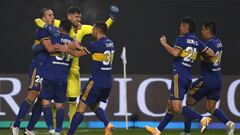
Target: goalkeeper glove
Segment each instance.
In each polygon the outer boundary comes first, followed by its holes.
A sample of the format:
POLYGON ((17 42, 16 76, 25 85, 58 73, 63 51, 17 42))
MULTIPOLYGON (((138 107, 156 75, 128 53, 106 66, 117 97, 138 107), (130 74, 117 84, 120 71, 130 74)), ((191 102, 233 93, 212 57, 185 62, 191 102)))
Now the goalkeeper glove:
POLYGON ((117 18, 117 16, 119 12, 119 8, 113 5, 110 6, 110 11, 109 15, 111 19, 115 22, 117 18))
POLYGON ((59 32, 58 28, 54 27, 53 25, 49 25, 45 24, 44 27, 52 36, 57 37, 60 35, 60 30, 59 32))

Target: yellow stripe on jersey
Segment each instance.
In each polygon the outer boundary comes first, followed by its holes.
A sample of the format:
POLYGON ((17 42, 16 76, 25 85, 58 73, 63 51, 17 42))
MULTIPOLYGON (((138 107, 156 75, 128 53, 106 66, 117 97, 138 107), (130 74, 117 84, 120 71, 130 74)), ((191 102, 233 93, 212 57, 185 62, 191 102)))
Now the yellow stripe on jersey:
POLYGON ((39 40, 42 42, 43 40, 47 40, 51 38, 49 37, 45 37, 39 40))
POLYGON ((177 49, 183 50, 182 47, 176 45, 176 46, 173 47, 175 48, 179 48, 177 49))
POLYGON ((175 76, 174 74, 174 97, 178 99, 179 98, 179 94, 178 83, 178 78, 179 80, 178 75, 177 73, 175 76))
POLYGON ((31 81, 29 88, 30 90, 33 86, 35 81, 36 75, 36 68, 34 68, 34 70, 32 74, 31 81))
POLYGON ((107 57, 109 57, 102 53, 95 53, 93 54, 92 55, 92 60, 95 61, 101 61, 99 62, 103 61, 107 61, 108 60, 107 57))
POLYGON ((182 58, 189 56, 190 59, 195 60, 196 60, 198 52, 197 54, 197 52, 195 53, 194 54, 192 50, 187 51, 185 50, 184 50, 180 53, 180 57, 184 57, 182 58))
POLYGON ((35 40, 34 43, 34 45, 40 45, 42 43, 38 40, 35 40))
POLYGON ((87 98, 92 87, 94 83, 94 81, 92 79, 88 84, 86 89, 81 100, 85 101, 87 98))
POLYGON ((201 51, 204 52, 208 50, 210 48, 206 47, 201 51))
POLYGON ((203 81, 199 81, 201 82, 197 82, 199 83, 194 87, 191 86, 189 90, 189 95, 193 95, 195 93, 200 89, 203 84, 203 81))

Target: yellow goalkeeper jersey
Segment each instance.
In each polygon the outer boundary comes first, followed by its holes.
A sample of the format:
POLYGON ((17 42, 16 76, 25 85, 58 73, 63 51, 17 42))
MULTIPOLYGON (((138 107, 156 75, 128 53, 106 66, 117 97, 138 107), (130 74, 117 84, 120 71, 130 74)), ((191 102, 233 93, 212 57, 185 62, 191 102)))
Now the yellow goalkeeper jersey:
MULTIPOLYGON (((67 93, 67 97, 79 97, 80 95, 80 75, 79 59, 78 57, 74 57, 72 62, 68 77, 67 93)), ((70 36, 71 37, 81 43, 82 40, 84 36, 92 33, 92 30, 93 26, 89 25, 83 25, 76 31, 74 31, 74 28, 71 29, 69 34, 70 36)), ((35 24, 39 27, 43 28, 45 24, 45 22, 40 19, 35 19, 35 24)), ((108 28, 112 25, 113 21, 110 17, 106 22, 105 22, 108 28)), ((55 18, 54 22, 54 26, 57 27, 59 27, 60 23, 60 20, 56 20, 55 18)))

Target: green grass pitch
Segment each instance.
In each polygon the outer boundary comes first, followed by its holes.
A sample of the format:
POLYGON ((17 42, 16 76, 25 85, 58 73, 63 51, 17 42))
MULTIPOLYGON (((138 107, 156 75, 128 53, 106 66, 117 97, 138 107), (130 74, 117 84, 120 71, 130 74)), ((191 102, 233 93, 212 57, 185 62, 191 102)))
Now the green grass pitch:
MULTIPOLYGON (((130 129, 126 131, 127 130, 121 129, 116 129, 113 131, 113 135, 150 135, 143 129, 130 129)), ((78 129, 75 134, 78 135, 104 135, 104 130, 102 129, 78 129)), ((224 130, 209 130, 203 134, 207 135, 226 135, 226 131, 224 130)), ((163 135, 179 135, 179 134, 181 130, 167 130, 163 132, 163 135)), ((36 134, 39 135, 47 135, 47 129, 36 129, 36 134)), ((11 129, 0 129, 0 135, 11 135, 10 130, 11 129)), ((199 130, 193 130, 193 131, 192 135, 200 135, 199 130)), ((235 135, 240 135, 239 131, 238 133, 235 133, 235 135)), ((64 129, 63 133, 67 132, 66 131, 66 129, 64 129)), ((22 135, 23 134, 21 130, 20 135, 22 135)))

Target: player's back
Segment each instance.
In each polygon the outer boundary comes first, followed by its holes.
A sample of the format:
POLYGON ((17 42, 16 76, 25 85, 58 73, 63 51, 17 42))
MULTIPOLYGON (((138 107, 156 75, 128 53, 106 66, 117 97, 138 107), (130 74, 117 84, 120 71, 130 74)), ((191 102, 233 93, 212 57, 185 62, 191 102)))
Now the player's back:
POLYGON ((114 44, 109 38, 105 37, 104 37, 97 41, 96 41, 91 44, 87 47, 87 51, 91 53, 92 54, 91 69, 91 76, 92 78, 98 86, 102 87, 107 88, 112 86, 112 64, 115 50, 114 45, 114 44))
MULTIPOLYGON (((45 78, 53 81, 66 82, 68 74, 71 64, 72 60, 72 56, 68 54, 61 53, 58 53, 54 54, 50 54, 46 61, 44 65, 43 76, 45 78)), ((69 37, 69 36, 61 33, 59 37, 51 37, 52 44, 59 44, 64 45, 65 43, 73 41, 73 39, 69 37)))
POLYGON ((176 40, 175 47, 180 49, 181 51, 180 55, 174 59, 174 71, 175 71, 182 73, 187 75, 185 76, 191 78, 190 71, 197 57, 197 55, 199 52, 203 52, 207 50, 207 48, 203 42, 197 37, 192 33, 186 33, 186 34, 179 36, 178 36, 176 40))
POLYGON ((205 41, 206 45, 213 50, 213 51, 216 55, 216 56, 210 59, 208 58, 204 55, 201 55, 204 57, 201 57, 201 70, 204 74, 204 72, 209 73, 220 73, 221 69, 220 65, 221 63, 221 58, 223 50, 223 46, 221 41, 220 40, 220 39, 215 36, 213 36, 213 37, 205 41))

